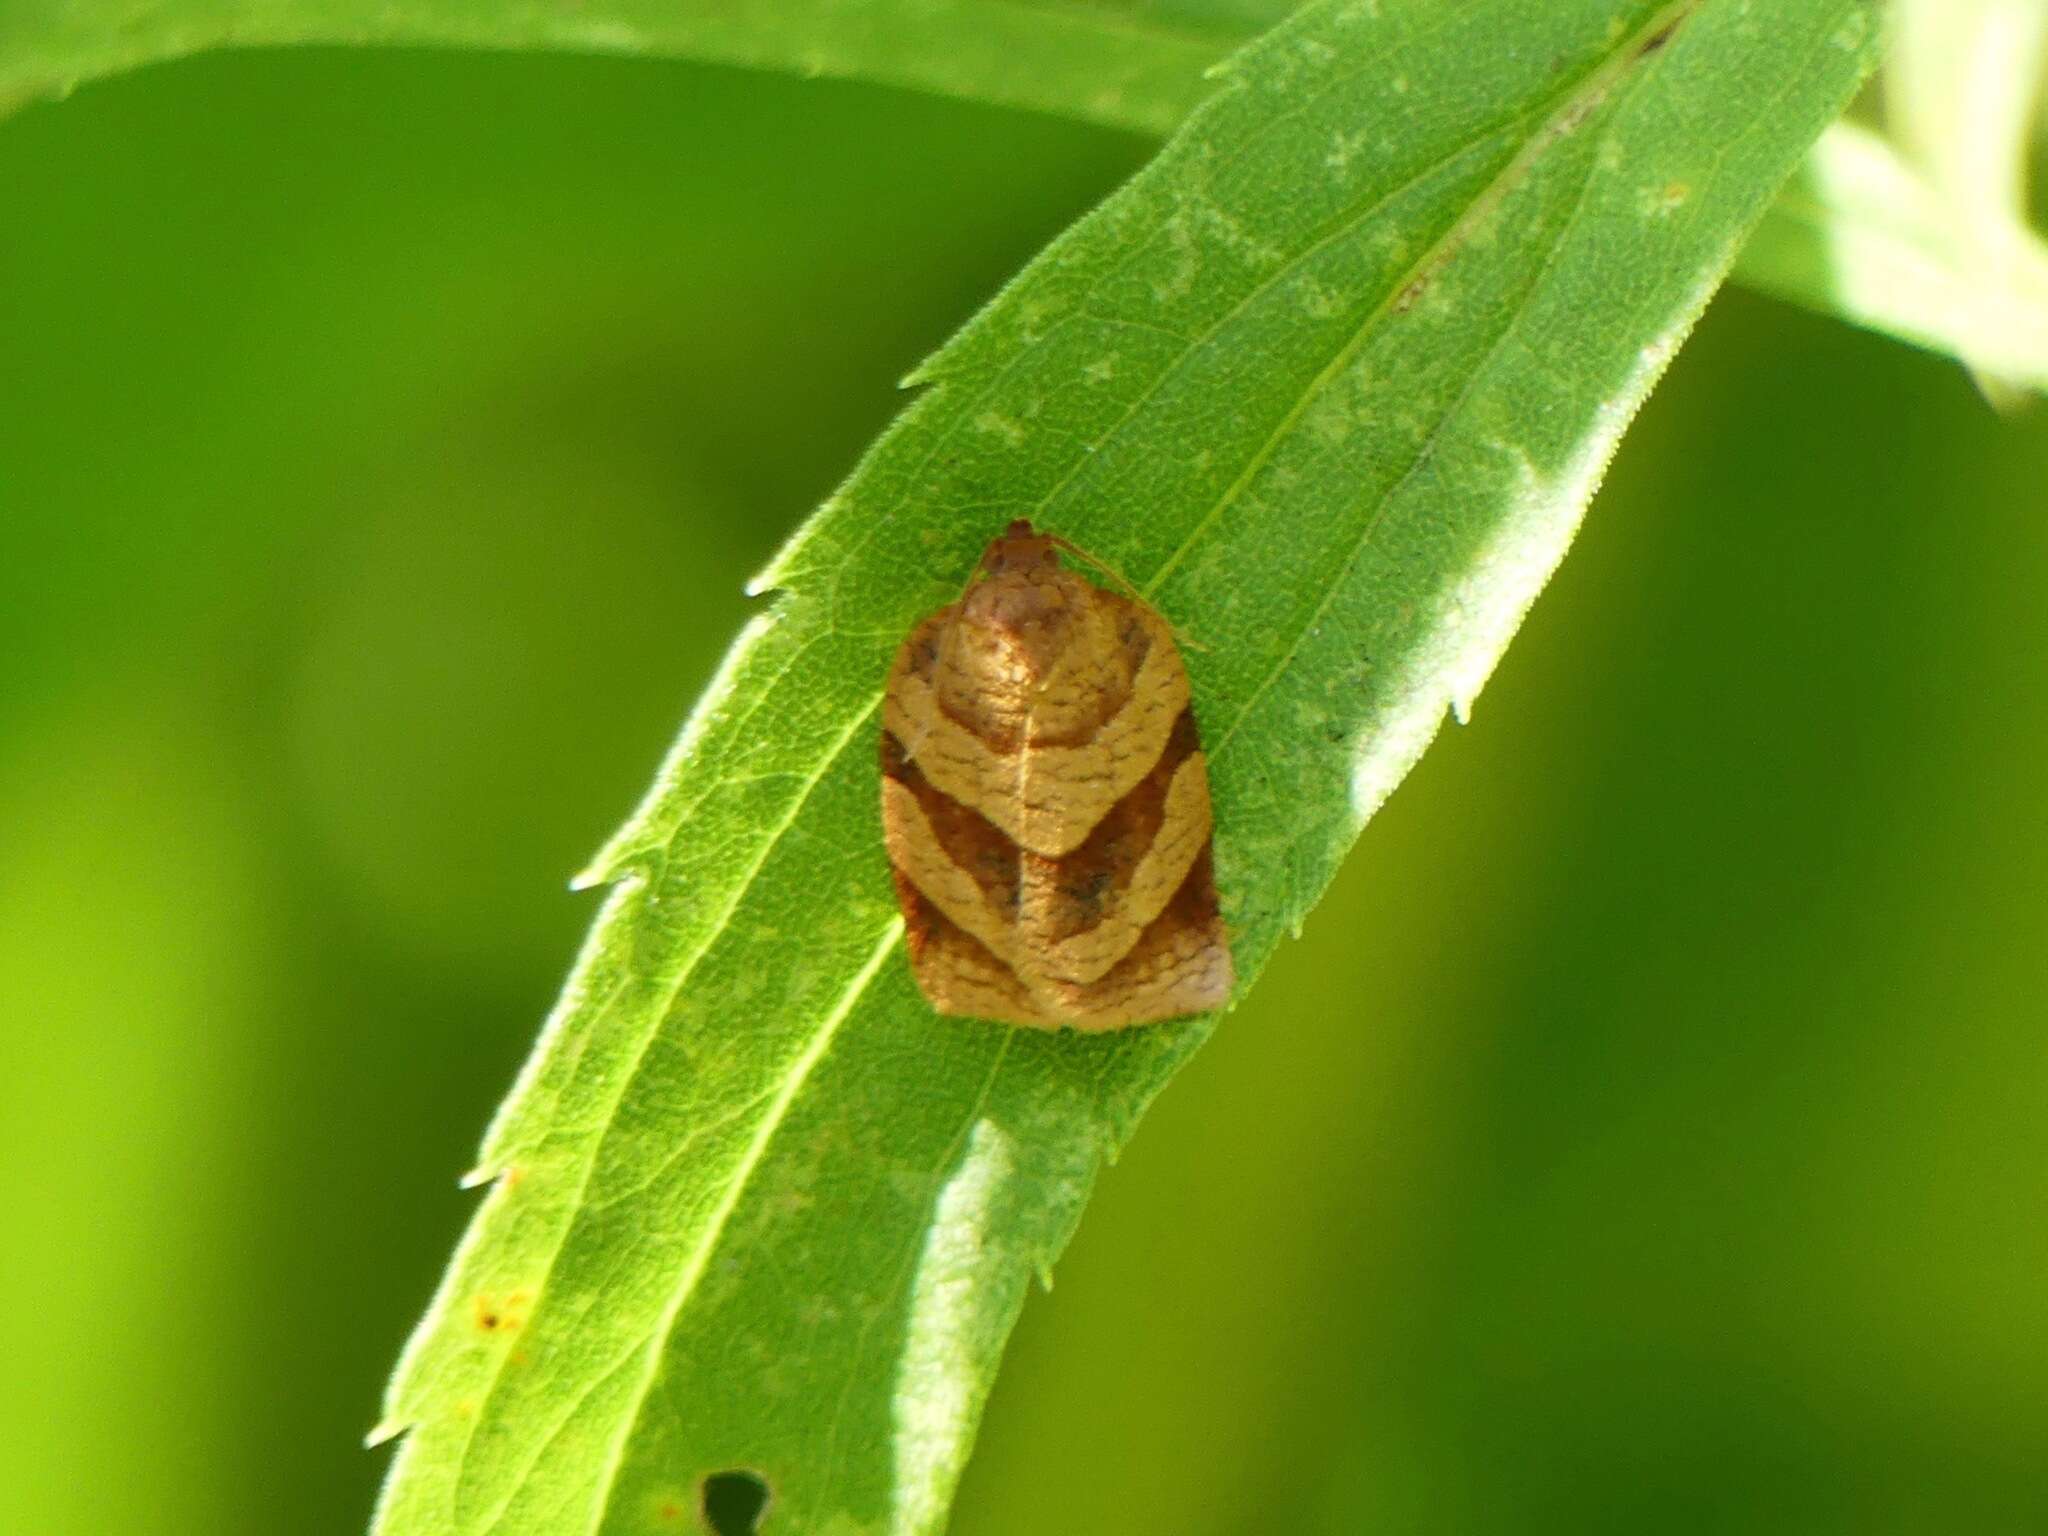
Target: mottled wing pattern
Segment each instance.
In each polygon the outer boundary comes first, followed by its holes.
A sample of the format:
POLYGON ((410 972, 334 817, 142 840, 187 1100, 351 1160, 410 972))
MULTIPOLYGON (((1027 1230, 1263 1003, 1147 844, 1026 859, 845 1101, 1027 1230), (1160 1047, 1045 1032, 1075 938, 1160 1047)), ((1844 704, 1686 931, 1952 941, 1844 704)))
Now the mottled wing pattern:
POLYGON ((881 750, 884 827, 917 980, 937 1010, 1033 1026, 1105 1030, 1213 1009, 1227 1001, 1234 977, 1212 876, 1209 788, 1185 672, 1168 628, 1155 612, 1063 571, 1029 577, 997 574, 984 583, 1036 580, 1006 611, 1001 591, 983 594, 980 645, 956 643, 966 604, 955 604, 926 619, 908 638, 888 679, 881 750), (986 614, 1036 613, 1046 593, 1060 609, 1049 653, 1041 626, 1036 660, 1021 663, 990 650, 986 614), (1006 728, 974 706, 983 687, 1023 697, 1006 728), (1101 657, 1065 654, 1082 645, 1105 648, 1101 657))

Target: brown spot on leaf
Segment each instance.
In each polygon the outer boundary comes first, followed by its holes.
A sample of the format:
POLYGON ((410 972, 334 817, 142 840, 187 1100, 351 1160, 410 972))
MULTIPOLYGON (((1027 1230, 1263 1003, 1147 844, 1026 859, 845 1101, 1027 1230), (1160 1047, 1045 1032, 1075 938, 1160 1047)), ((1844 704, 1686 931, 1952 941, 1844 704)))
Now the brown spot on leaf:
POLYGON ((1686 12, 1673 17, 1638 46, 1636 56, 1640 58, 1651 56, 1666 46, 1684 23, 1690 13, 1686 12))
POLYGON ((523 1327, 530 1314, 534 1294, 525 1288, 502 1292, 480 1292, 472 1299, 472 1315, 475 1326, 484 1333, 512 1333, 523 1327))

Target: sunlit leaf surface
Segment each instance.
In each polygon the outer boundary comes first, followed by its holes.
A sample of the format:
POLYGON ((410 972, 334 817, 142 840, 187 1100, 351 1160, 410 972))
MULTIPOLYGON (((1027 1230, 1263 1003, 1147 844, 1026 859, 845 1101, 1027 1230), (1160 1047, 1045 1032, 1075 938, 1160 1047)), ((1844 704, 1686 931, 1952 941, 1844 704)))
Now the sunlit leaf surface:
POLYGON ((1004 1340, 1032 1276, 1049 1271, 1104 1160, 1214 1020, 1085 1039, 935 1019, 910 983, 876 827, 876 709, 887 660, 912 619, 956 593, 989 533, 1021 515, 1057 529, 1130 575, 1183 630, 1215 785, 1217 869, 1245 986, 1310 909, 1363 822, 1453 711, 1464 711, 1566 544, 1615 441, 1773 192, 1867 69, 1877 27, 1866 0, 1787 0, 1765 17, 1743 0, 1462 5, 1357 1, 1313 7, 1239 59, 1157 162, 1047 252, 918 374, 924 393, 762 578, 767 597, 641 809, 590 872, 614 890, 545 1037, 489 1136, 478 1174, 493 1187, 393 1385, 384 1429, 405 1434, 378 1521, 387 1535, 662 1531, 696 1518, 705 1478, 741 1469, 766 1481, 771 1531, 937 1530, 1004 1340))

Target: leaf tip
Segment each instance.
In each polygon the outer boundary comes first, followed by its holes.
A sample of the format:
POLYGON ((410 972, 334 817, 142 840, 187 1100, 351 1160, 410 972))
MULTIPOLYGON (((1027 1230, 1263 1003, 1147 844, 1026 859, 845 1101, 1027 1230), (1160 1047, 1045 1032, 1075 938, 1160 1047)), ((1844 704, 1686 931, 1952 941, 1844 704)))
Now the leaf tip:
MULTIPOLYGON (((806 528, 800 528, 775 554, 767 564, 744 583, 743 590, 747 597, 756 599, 773 597, 788 587, 791 572, 796 568, 796 559, 805 540, 806 528)), ((822 517, 842 504, 835 497, 821 504, 815 517, 822 517)), ((751 622, 759 622, 765 615, 757 613, 751 622)))
POLYGON ((382 1419, 366 1433, 363 1440, 364 1449, 374 1449, 394 1439, 403 1433, 409 1426, 405 1421, 395 1418, 382 1419))

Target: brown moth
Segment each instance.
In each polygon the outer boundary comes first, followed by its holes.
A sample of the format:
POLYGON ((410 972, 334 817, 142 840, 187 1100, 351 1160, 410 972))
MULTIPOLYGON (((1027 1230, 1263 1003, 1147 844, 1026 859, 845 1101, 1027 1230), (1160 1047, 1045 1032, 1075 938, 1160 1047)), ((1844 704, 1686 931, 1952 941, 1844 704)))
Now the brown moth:
POLYGON ((989 545, 966 596, 922 621, 906 639, 887 681, 881 751, 883 824, 916 979, 937 1011, 1046 1028, 1112 1029, 1218 1008, 1232 991, 1233 969, 1212 874, 1210 799, 1186 672, 1164 619, 1142 602, 1100 589, 1060 564, 1055 539, 1018 520, 989 545))

